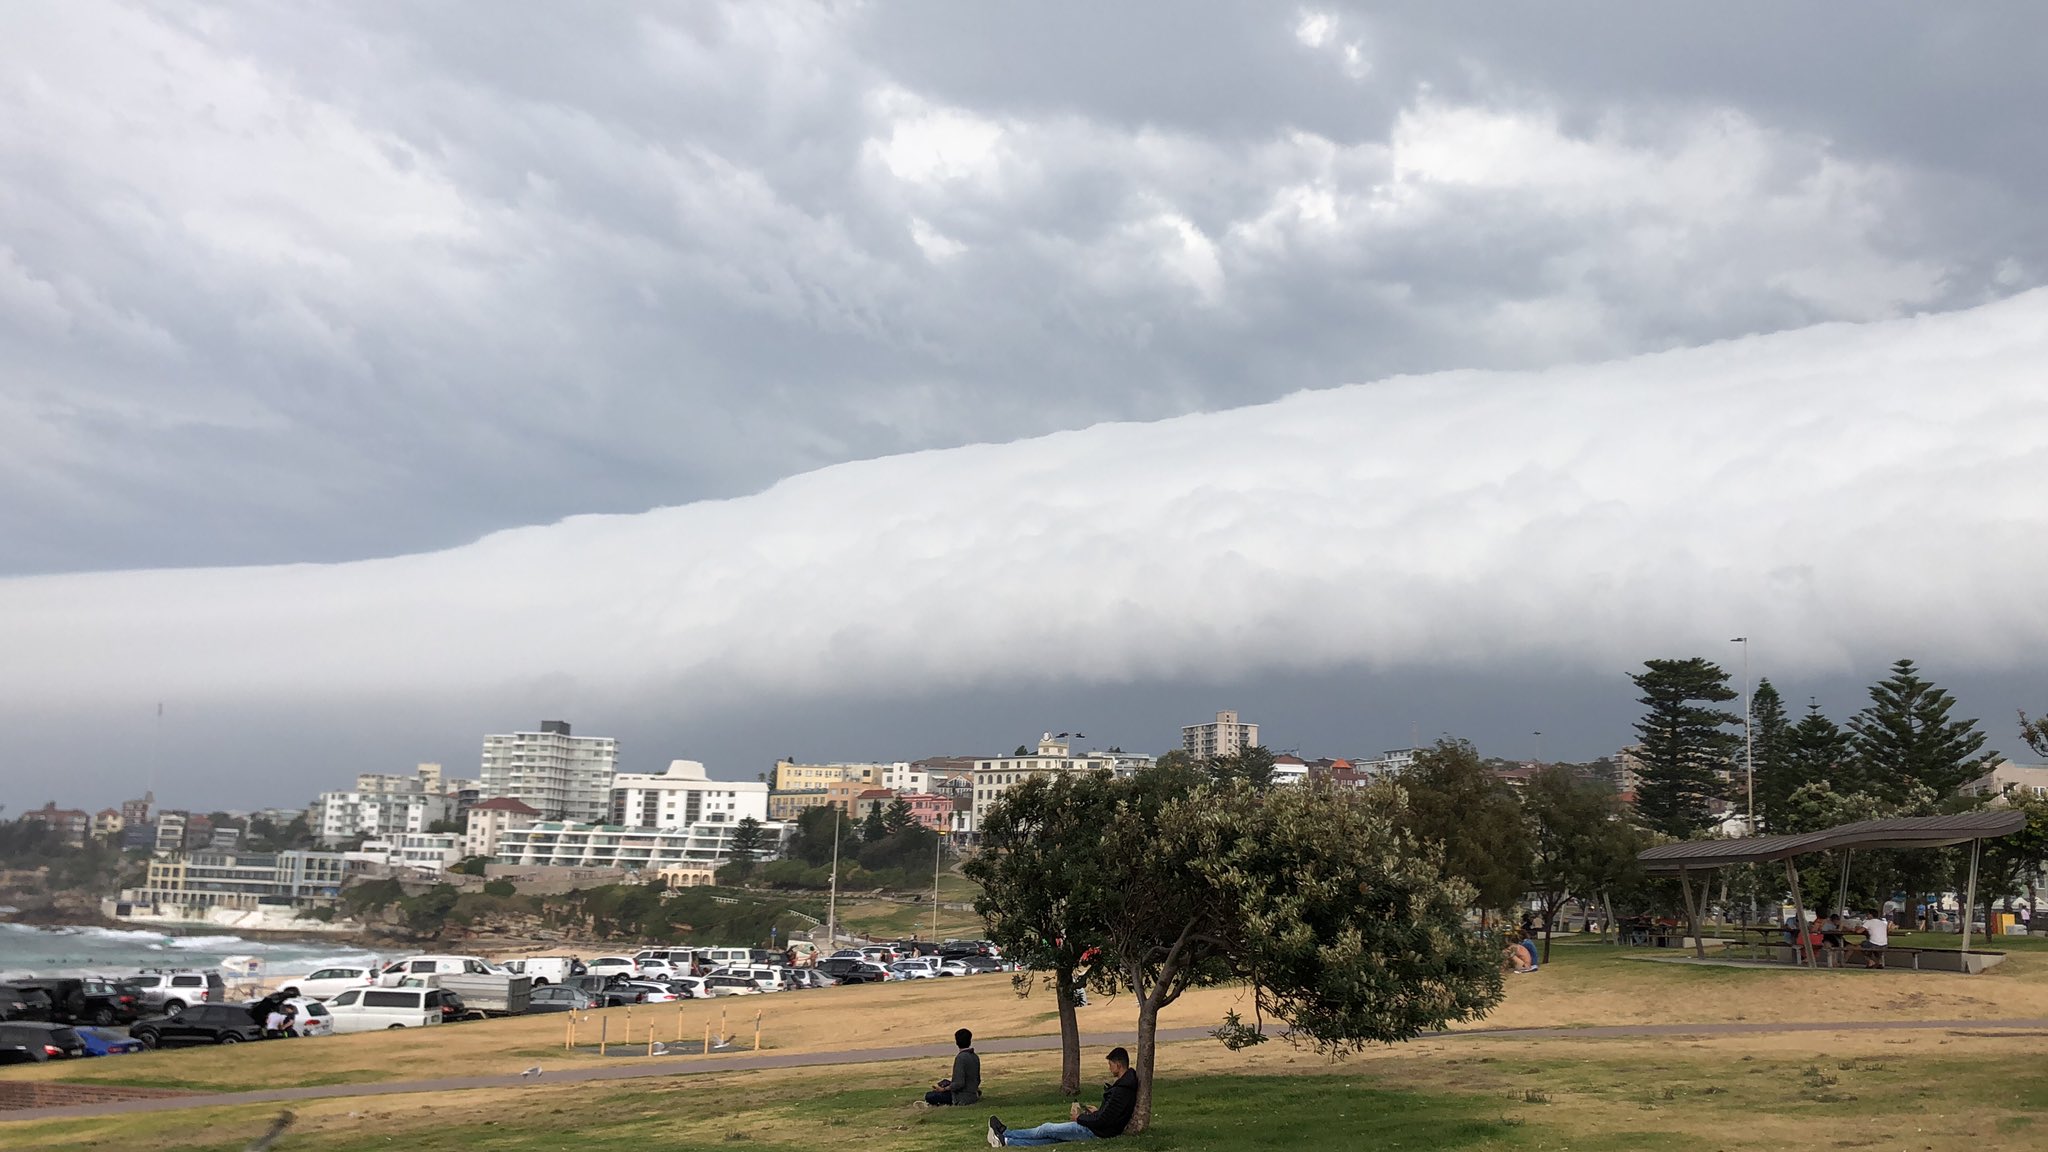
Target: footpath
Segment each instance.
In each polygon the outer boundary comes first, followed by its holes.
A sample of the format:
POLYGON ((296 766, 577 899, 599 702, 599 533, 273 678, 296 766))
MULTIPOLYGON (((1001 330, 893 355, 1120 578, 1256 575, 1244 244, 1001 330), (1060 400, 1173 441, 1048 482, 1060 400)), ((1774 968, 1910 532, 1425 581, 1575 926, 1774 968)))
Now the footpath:
MULTIPOLYGON (((542 1070, 538 1075, 507 1074, 376 1083, 328 1085, 110 1101, 85 1105, 0 1111, 0 1125, 20 1121, 149 1113, 181 1110, 452 1091, 530 1087, 560 1083, 588 1083, 741 1071, 949 1058, 954 1048, 942 1044, 802 1053, 750 1053, 711 1059, 697 1056, 676 1060, 542 1070)), ((1958 1030, 1972 1032, 2048 1029, 2048 1019, 1976 1019, 1972 1020, 1887 1020, 1840 1022, 1716 1023, 1474 1029, 1424 1033, 1426 1039, 1576 1039, 1902 1030, 1958 1030)), ((977 1040, 976 1049, 984 1053, 1057 1051, 1058 1035, 977 1040)), ((1207 1028, 1160 1029, 1156 1038, 1161 1044, 1205 1039, 1211 1034, 1207 1028)), ((1084 1047, 1135 1044, 1134 1033, 1107 1033, 1083 1036, 1084 1047)))

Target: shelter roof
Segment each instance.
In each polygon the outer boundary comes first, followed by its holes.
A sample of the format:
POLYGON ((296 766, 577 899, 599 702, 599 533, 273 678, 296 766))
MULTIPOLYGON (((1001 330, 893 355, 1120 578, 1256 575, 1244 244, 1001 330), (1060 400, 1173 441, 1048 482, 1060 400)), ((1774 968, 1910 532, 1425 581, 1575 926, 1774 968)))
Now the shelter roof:
POLYGON ((1951 815, 1878 819, 1855 822, 1819 831, 1789 835, 1697 840, 1656 846, 1639 853, 1639 860, 1648 872, 1660 873, 1777 861, 1800 855, 1849 849, 1904 849, 1945 847, 1973 840, 2007 835, 2025 827, 2025 814, 2011 808, 1995 808, 1951 815))

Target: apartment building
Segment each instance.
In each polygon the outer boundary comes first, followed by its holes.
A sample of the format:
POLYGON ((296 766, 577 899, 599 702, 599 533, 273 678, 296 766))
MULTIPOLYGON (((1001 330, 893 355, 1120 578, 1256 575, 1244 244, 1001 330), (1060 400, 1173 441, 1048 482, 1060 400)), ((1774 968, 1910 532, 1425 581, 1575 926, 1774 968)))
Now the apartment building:
POLYGON ((944 835, 953 831, 954 801, 951 797, 930 793, 899 793, 896 798, 903 800, 908 805, 912 817, 924 828, 944 835))
POLYGON ((277 853, 215 852, 174 852, 150 862, 144 888, 123 891, 122 902, 166 908, 219 908, 248 909, 263 905, 309 906, 336 898, 351 869, 341 853, 295 850, 277 853))
POLYGON ((184 850, 188 819, 187 814, 180 812, 160 812, 156 818, 153 850, 158 853, 176 853, 184 850))
MULTIPOLYGON (((633 828, 559 821, 541 821, 524 828, 507 830, 500 838, 496 859, 504 865, 627 869, 653 873, 670 866, 694 864, 715 867, 729 861, 731 842, 738 822, 706 822, 686 828, 633 828)), ((765 848, 757 860, 778 857, 788 825, 769 821, 761 825, 765 848)))
POLYGON ((124 822, 120 810, 112 808, 101 809, 94 816, 92 826, 92 836, 97 840, 113 839, 119 837, 124 827, 124 822))
POLYGON ((1066 741, 1047 733, 1041 737, 1036 750, 1009 756, 984 758, 976 761, 973 775, 971 816, 966 820, 955 822, 955 832, 972 833, 979 827, 979 817, 1015 784, 1032 776, 1053 773, 1105 771, 1128 776, 1152 764, 1152 757, 1118 752, 1090 752, 1076 757, 1066 741))
POLYGON ((768 819, 769 784, 758 781, 713 781, 701 761, 673 760, 664 774, 619 774, 614 777, 608 821, 613 825, 632 828, 685 828, 701 823, 734 823, 749 817, 759 821, 768 819))
POLYGON ((414 789, 410 791, 359 791, 322 793, 316 803, 318 818, 311 822, 312 830, 323 845, 334 846, 359 836, 388 841, 408 833, 425 833, 436 823, 452 818, 453 804, 447 797, 414 789))
POLYGON ((851 781, 870 787, 880 786, 884 774, 893 769, 908 766, 882 763, 835 763, 809 764, 780 759, 775 764, 771 779, 773 791, 806 791, 825 787, 830 784, 851 781))
POLYGON ((40 808, 23 813, 21 819, 40 823, 47 829, 49 834, 63 844, 74 847, 82 846, 92 831, 93 821, 91 814, 83 810, 58 808, 52 800, 40 808))
POLYGON ((1219 711, 1212 722, 1182 727, 1182 750, 1191 757, 1202 759, 1233 756, 1245 748, 1259 745, 1259 725, 1242 722, 1235 711, 1219 711))
POLYGON ((611 737, 576 737, 567 721, 543 721, 539 731, 486 736, 483 747, 480 789, 485 797, 513 797, 539 810, 546 819, 596 823, 611 815, 613 778, 617 763, 617 744, 611 737))
POLYGON ((391 856, 391 863, 438 874, 462 859, 463 834, 450 832, 435 833, 406 833, 396 838, 391 856))
POLYGON ((466 814, 462 846, 464 857, 495 858, 502 838, 507 831, 525 828, 537 822, 541 816, 540 811, 521 801, 507 797, 497 797, 476 802, 466 814))
POLYGON ((804 812, 814 808, 825 806, 828 802, 827 789, 821 788, 787 791, 770 791, 766 800, 768 819, 783 822, 794 821, 804 812))
POLYGON ((2021 764, 2002 760, 1987 773, 1959 789, 1962 794, 1983 797, 1992 797, 1996 801, 2017 794, 2039 797, 2048 796, 2048 765, 2021 764))

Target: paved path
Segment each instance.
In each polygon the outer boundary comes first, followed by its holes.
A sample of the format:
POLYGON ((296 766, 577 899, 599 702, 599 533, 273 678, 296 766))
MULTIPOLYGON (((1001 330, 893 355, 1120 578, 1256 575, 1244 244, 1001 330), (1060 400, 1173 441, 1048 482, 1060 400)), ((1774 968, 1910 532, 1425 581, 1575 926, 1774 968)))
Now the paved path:
MULTIPOLYGON (((89 1105, 0 1111, 0 1122, 145 1113, 232 1106, 552 1084, 614 1081, 751 1070, 915 1060, 943 1062, 955 1051, 949 1043, 899 1047, 804 1053, 749 1053, 719 1057, 694 1056, 655 1062, 548 1070, 533 1080, 514 1074, 379 1083, 329 1085, 120 1101, 89 1105)), ((1607 1038, 1897 1030, 2048 1030, 2048 1019, 1771 1022, 1751 1022, 1475 1029, 1423 1034, 1430 1039, 1490 1038, 1503 1039, 1607 1038)), ((983 1053, 1047 1051, 1059 1048, 1058 1035, 986 1039, 975 1046, 983 1053)), ((1136 1042, 1132 1032, 1084 1035, 1082 1044, 1091 1049, 1136 1042)), ((1160 1044, 1208 1038, 1208 1028, 1161 1029, 1156 1036, 1160 1044)))

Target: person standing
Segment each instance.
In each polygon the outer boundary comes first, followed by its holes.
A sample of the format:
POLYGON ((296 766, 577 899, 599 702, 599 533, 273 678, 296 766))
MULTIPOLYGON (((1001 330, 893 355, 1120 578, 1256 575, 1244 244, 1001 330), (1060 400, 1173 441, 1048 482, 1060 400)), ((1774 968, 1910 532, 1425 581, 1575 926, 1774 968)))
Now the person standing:
POLYGON ((1131 1068, 1127 1050, 1117 1046, 1106 1055, 1112 1079, 1105 1084, 1102 1104, 1094 1109, 1074 1104, 1068 1122, 1043 1124, 1029 1129, 1009 1129, 997 1116, 990 1116, 986 1140, 991 1147, 1034 1146, 1112 1138, 1123 1133, 1134 1113, 1140 1080, 1131 1068))
POLYGON ((936 1082, 933 1089, 925 1095, 924 1102, 930 1106, 970 1105, 979 1102, 981 1073, 978 1055, 972 1048, 972 1032, 964 1028, 956 1031, 954 1037, 958 1050, 955 1055, 951 1075, 936 1082))

